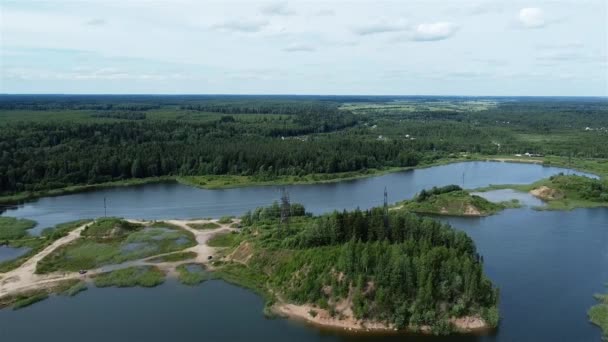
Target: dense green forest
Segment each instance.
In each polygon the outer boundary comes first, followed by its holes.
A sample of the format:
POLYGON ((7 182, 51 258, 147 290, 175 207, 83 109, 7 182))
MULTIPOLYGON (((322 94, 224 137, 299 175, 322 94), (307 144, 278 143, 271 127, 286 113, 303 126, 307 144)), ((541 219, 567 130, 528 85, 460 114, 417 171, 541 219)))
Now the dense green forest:
POLYGON ((318 173, 325 174, 418 165, 472 153, 491 156, 528 153, 583 158, 608 158, 608 102, 602 98, 476 98, 301 96, 135 96, 1 95, 0 103, 0 195, 62 188, 66 186, 159 176, 224 175, 254 175, 268 178, 318 173))
POLYGON ((355 318, 387 323, 399 328, 431 326, 438 332, 450 331, 449 317, 480 315, 492 326, 497 325, 498 315, 496 307, 498 292, 483 274, 483 260, 476 251, 474 243, 467 235, 439 222, 402 211, 385 212, 381 207, 365 211, 336 212, 318 217, 306 216, 301 206, 292 209, 291 221, 287 224, 280 221, 281 206, 275 205, 245 214, 242 223, 244 228, 232 256, 236 263, 228 263, 222 267, 240 269, 241 282, 250 283, 252 273, 258 278, 259 291, 271 293, 271 297, 301 304, 311 303, 330 312, 337 317, 343 314, 336 304, 348 299, 352 301, 351 308, 355 318))

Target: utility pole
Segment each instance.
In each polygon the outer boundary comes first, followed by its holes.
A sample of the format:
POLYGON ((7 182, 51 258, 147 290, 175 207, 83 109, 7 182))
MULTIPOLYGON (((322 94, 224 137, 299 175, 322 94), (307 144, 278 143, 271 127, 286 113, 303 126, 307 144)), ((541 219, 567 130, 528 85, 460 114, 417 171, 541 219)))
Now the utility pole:
POLYGON ((385 229, 389 230, 388 229, 388 207, 388 198, 387 189, 385 185, 384 194, 384 223, 385 229))
POLYGON ((282 192, 281 197, 281 217, 280 222, 283 227, 284 225, 284 228, 288 228, 289 222, 290 208, 291 210, 289 195, 285 188, 282 188, 281 191, 282 192))
POLYGON ((462 177, 462 186, 464 189, 465 185, 465 173, 463 170, 462 177))
POLYGON ((106 197, 104 197, 104 217, 107 217, 107 210, 106 201, 106 197))

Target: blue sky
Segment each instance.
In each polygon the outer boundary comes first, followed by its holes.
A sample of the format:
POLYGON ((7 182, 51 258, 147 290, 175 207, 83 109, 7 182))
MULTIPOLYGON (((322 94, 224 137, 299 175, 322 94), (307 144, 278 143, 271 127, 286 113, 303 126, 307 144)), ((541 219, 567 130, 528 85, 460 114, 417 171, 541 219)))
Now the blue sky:
POLYGON ((0 9, 0 93, 127 93, 198 94, 205 93, 264 94, 372 94, 608 96, 608 0, 540 1, 447 0, 393 1, 188 1, 184 0, 162 1, 107 0, 103 1, 17 1, 1 0, 0 9))

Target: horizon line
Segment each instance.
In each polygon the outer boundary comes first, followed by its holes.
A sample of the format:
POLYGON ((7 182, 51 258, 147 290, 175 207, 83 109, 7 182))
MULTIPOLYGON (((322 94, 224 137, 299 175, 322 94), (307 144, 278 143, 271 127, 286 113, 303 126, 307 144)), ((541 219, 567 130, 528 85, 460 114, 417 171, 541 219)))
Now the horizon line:
POLYGON ((537 97, 554 98, 608 98, 608 95, 474 95, 440 94, 442 95, 432 94, 326 94, 304 93, 52 93, 48 93, 0 93, 0 96, 279 96, 292 96, 347 97, 363 97, 367 96, 372 97, 464 97, 462 98, 471 97, 502 98, 518 97, 533 98, 537 97))

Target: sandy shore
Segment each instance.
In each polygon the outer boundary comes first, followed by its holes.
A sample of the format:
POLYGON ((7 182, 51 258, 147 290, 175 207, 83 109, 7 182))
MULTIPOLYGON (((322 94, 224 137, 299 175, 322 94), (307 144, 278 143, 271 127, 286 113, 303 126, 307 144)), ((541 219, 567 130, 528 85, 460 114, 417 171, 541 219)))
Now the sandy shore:
MULTIPOLYGON (((321 327, 347 330, 348 331, 371 332, 397 332, 398 330, 392 325, 388 325, 381 322, 368 321, 355 319, 352 315, 352 311, 346 310, 342 313, 342 317, 332 317, 327 310, 322 309, 309 305, 299 305, 284 303, 273 305, 273 311, 279 315, 309 323, 321 327)), ((459 332, 472 332, 487 329, 488 327, 486 323, 481 317, 475 316, 455 318, 449 320, 459 332)), ((421 326, 418 330, 424 333, 430 333, 432 329, 428 326, 421 326)))

